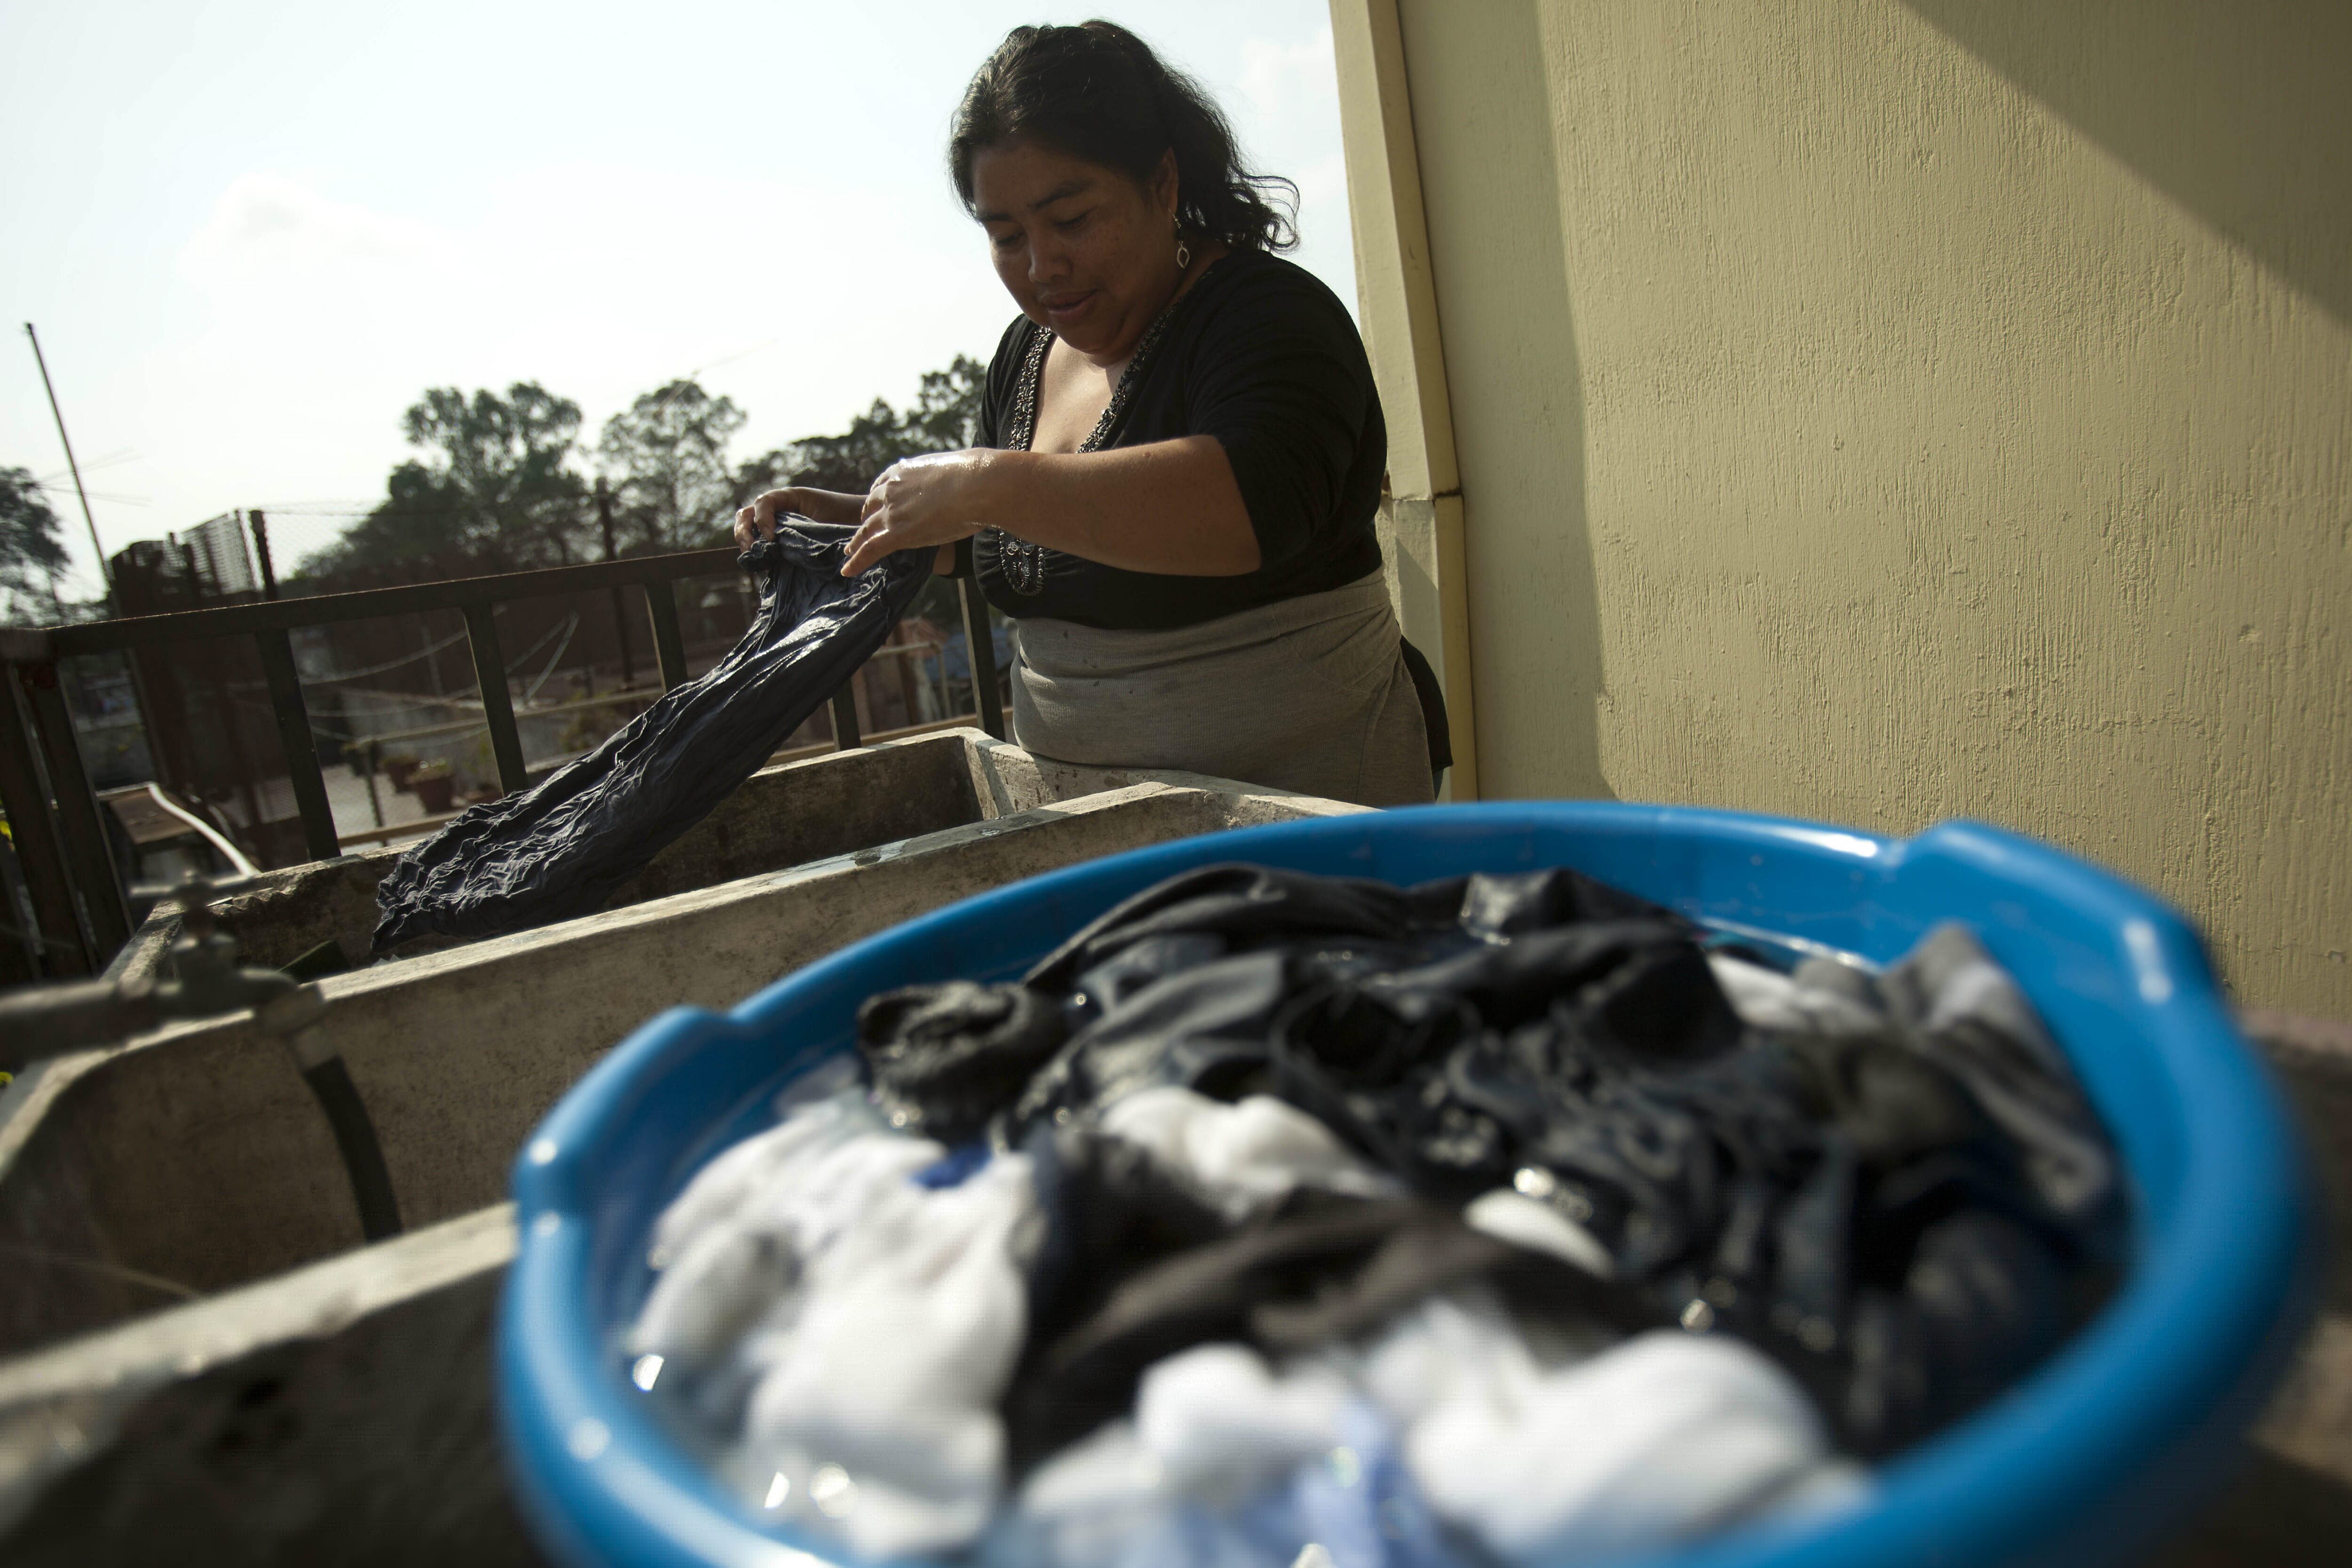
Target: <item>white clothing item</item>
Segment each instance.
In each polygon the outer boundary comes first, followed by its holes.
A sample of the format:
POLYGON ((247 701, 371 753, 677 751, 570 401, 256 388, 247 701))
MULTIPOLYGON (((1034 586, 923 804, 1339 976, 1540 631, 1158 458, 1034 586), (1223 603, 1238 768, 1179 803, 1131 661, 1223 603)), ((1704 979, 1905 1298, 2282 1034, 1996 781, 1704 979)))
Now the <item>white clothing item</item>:
POLYGON ((1440 1406, 1466 1399, 1507 1405, 1543 1376, 1543 1369, 1500 1301, 1483 1288, 1471 1287, 1426 1300, 1399 1316, 1360 1352, 1342 1352, 1356 1381, 1405 1433, 1440 1406))
POLYGON ((1132 1558, 1149 1558, 1137 1545, 1160 1533, 1179 1501, 1163 1488, 1160 1463, 1142 1445, 1132 1420, 1120 1417, 1058 1451, 1033 1470, 1017 1495, 1012 1513, 983 1545, 982 1559, 997 1568, 1114 1568, 1132 1558))
POLYGON ((1757 1519, 1768 1518, 1785 1522, 1812 1522, 1850 1511, 1868 1501, 1875 1491, 1874 1479, 1868 1466, 1850 1458, 1833 1458, 1802 1475, 1743 1517, 1757 1519))
POLYGON ((660 1271, 627 1341, 632 1355, 662 1357, 656 1373, 703 1418, 742 1423, 724 1466, 777 1517, 803 1517, 836 1531, 859 1553, 879 1556, 957 1549, 982 1532, 1002 1491, 1004 1436, 997 1408, 1025 1335, 1026 1299, 1013 1238, 1034 1212, 1034 1173, 1025 1155, 997 1157, 956 1188, 931 1189, 910 1179, 946 1154, 939 1143, 883 1130, 858 1095, 799 1104, 779 1126, 730 1149, 701 1171, 656 1223, 652 1257, 660 1271))
POLYGON ((910 1178, 946 1156, 943 1146, 933 1141, 885 1132, 858 1135, 782 1171, 774 1185, 743 1211, 740 1222, 781 1235, 805 1261, 814 1264, 859 1240, 876 1206, 929 1190, 915 1186, 910 1178))
POLYGON ((782 1193, 797 1189, 805 1163, 856 1138, 882 1130, 861 1096, 837 1095, 797 1108, 776 1126, 730 1146, 704 1166, 656 1219, 651 1241, 650 1260, 656 1270, 675 1266, 698 1237, 782 1193))
POLYGON ((657 1355, 671 1373, 709 1370, 727 1359, 743 1336, 789 1292, 798 1274, 798 1258, 777 1236, 733 1225, 715 1225, 701 1230, 658 1278, 627 1337, 631 1355, 657 1355))
POLYGON ((1823 1429, 1805 1396, 1775 1365, 1739 1342, 1661 1331, 1564 1364, 1546 1366, 1492 1294, 1475 1287, 1421 1302, 1362 1348, 1332 1347, 1272 1370, 1253 1350, 1227 1343, 1198 1347, 1155 1364, 1141 1381, 1133 1418, 1114 1422, 1045 1461, 1019 1493, 1017 1530, 991 1536, 994 1558, 1058 1568, 1161 1568, 1180 1548, 1223 1539, 1182 1531, 1187 1509, 1230 1520, 1245 1499, 1268 1496, 1309 1464, 1333 1462, 1351 1398, 1369 1396, 1393 1426, 1413 1480, 1434 1511, 1508 1562, 1551 1561, 1659 1547, 1759 1514, 1803 1515, 1852 1506, 1869 1492, 1865 1470, 1829 1456, 1823 1429))
POLYGON ((1404 1444, 1409 1461, 1432 1506, 1501 1556, 1520 1561, 1588 1558, 1671 1543, 1741 1516, 1771 1500, 1822 1467, 1830 1455, 1821 1421, 1802 1392, 1770 1361, 1738 1341, 1665 1331, 1648 1332, 1580 1364, 1549 1372, 1514 1387, 1507 1377, 1460 1387, 1412 1422, 1404 1444))
POLYGON ((1050 1456, 1034 1468, 1019 1491, 1018 1505, 1024 1513, 1041 1519, 1073 1520, 1090 1515, 1126 1515, 1159 1505, 1164 1476, 1159 1461, 1143 1446, 1132 1418, 1123 1417, 1108 1422, 1050 1456))
POLYGON ((1602 1280, 1614 1279, 1614 1261, 1591 1232, 1549 1205, 1510 1189, 1496 1189, 1471 1201, 1463 1210, 1464 1220, 1472 1227, 1525 1249, 1550 1254, 1602 1280))
POLYGON ((1354 1391, 1334 1364, 1311 1357, 1277 1374, 1255 1350, 1233 1342, 1193 1347, 1154 1364, 1139 1382, 1133 1417, 1115 1420, 1048 1458, 1031 1474, 1019 1494, 1017 1518, 992 1543, 992 1561, 1020 1562, 1029 1568, 1158 1568, 1193 1562, 1205 1550, 1215 1561, 1266 1566, 1249 1532, 1234 1522, 1238 1510, 1287 1483, 1301 1463, 1325 1461, 1342 1443, 1342 1416, 1354 1391))
POLYGON ((1235 1218, 1277 1201, 1300 1184, 1363 1196, 1394 1195, 1400 1188, 1349 1151, 1320 1120, 1275 1097, 1255 1094, 1229 1105, 1179 1086, 1143 1089, 1115 1101, 1100 1113, 1105 1132, 1146 1149, 1162 1164, 1189 1175, 1200 1186, 1224 1200, 1235 1218))
POLYGON ((1021 1506, 1034 1517, 1071 1521, 1087 1515, 1133 1518, 1183 1500, 1228 1505, 1276 1482, 1303 1459, 1324 1455, 1339 1443, 1340 1416, 1354 1391, 1334 1365, 1310 1358, 1277 1374, 1256 1352, 1239 1343, 1221 1342, 1199 1345, 1154 1363, 1139 1382, 1133 1416, 1112 1422, 1041 1463, 1022 1489, 1021 1506))
POLYGON ((804 1108, 777 1128, 734 1146, 706 1166, 656 1224, 652 1255, 661 1270, 628 1339, 632 1354, 657 1353, 678 1371, 707 1370, 725 1359, 734 1342, 790 1302, 791 1288, 805 1267, 855 1225, 878 1192, 908 1185, 907 1177, 944 1155, 936 1142, 867 1131, 871 1121, 843 1101, 828 1101, 804 1108))
POLYGON ((798 1310, 788 1331, 761 1336, 753 1352, 762 1363, 744 1418, 746 1473, 785 1477, 788 1498, 806 1499, 860 1554, 886 1557, 956 1549, 977 1538, 993 1510, 1003 1482, 1004 1434, 997 1408, 1026 1334, 1025 1285, 1013 1257, 1013 1236, 1034 1207, 1032 1174, 1025 1155, 997 1157, 960 1186, 936 1191, 904 1181, 876 1189, 851 1228, 809 1263, 798 1310), (838 1472, 829 1499, 821 1479, 838 1472))
MULTIPOLYGON (((629 1339, 632 1352, 660 1354, 694 1376, 665 1384, 740 1426, 724 1467, 775 1516, 819 1525, 868 1558, 952 1552, 982 1541, 982 1554, 1066 1568, 1239 1568, 1281 1535, 1262 1508, 1345 1453, 1349 1413, 1387 1431, 1427 1507, 1503 1558, 1518 1562, 1663 1546, 1743 1517, 1850 1506, 1869 1484, 1855 1466, 1830 1462, 1820 1419, 1785 1373, 1738 1342, 1661 1331, 1594 1353, 1573 1335, 1539 1354, 1494 1296, 1474 1286, 1421 1302, 1361 1347, 1333 1346, 1276 1369, 1244 1345, 1202 1344, 1146 1371, 1131 1414, 1047 1459, 1025 1482, 1013 1520, 991 1528, 1003 1489, 1004 1436, 997 1408, 1025 1339, 1026 1298, 1019 1256, 1036 1201, 1027 1157, 999 1155, 955 1188, 931 1189, 909 1178, 945 1155, 940 1144, 886 1131, 854 1095, 801 1104, 775 1129, 729 1151, 698 1175, 656 1226, 656 1257, 666 1263, 629 1339)), ((1249 1214, 1305 1182, 1345 1191, 1395 1191, 1310 1116, 1264 1096, 1226 1106, 1184 1089, 1147 1089, 1106 1109, 1102 1124, 1249 1214)), ((1506 1190, 1466 1205, 1473 1226, 1605 1274, 1608 1261, 1590 1235, 1547 1205, 1506 1190)))
POLYGON ((1157 1461, 1166 1487, 1206 1500, 1239 1500, 1286 1473, 1301 1460, 1327 1453, 1338 1445, 1341 1414, 1354 1391, 1336 1368, 1309 1358, 1277 1376, 1257 1352, 1236 1343, 1210 1343, 1166 1358, 1147 1370, 1139 1385, 1133 1422, 1143 1448, 1157 1461))

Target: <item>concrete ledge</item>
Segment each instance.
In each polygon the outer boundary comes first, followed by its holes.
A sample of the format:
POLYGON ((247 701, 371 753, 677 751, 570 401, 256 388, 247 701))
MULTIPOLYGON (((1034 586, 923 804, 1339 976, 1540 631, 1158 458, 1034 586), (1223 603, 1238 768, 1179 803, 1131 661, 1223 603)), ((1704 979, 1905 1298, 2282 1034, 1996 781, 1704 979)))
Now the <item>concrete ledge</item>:
MULTIPOLYGON (((427 1226, 499 1200, 514 1152, 538 1119, 604 1052, 648 1017, 676 1004, 726 1007, 815 957, 942 904, 1021 878, 1140 845, 1291 816, 1360 809, 1188 775, 1114 775, 1048 763, 981 735, 910 742, 954 763, 978 819, 935 832, 637 903, 583 919, 327 978, 319 1037, 341 1056, 374 1122, 405 1223, 427 1226)), ((0 1098, 0 1251, 15 1279, 0 1297, 0 1355, 238 1285, 362 1245, 358 1215, 330 1131, 286 1049, 235 1014, 37 1065, 0 1098)))
POLYGON ((0 1559, 19 1565, 174 1563, 537 1564, 507 1492, 491 1409, 490 1344, 498 1289, 514 1248, 511 1206, 505 1205, 0 1366, 0 1559))

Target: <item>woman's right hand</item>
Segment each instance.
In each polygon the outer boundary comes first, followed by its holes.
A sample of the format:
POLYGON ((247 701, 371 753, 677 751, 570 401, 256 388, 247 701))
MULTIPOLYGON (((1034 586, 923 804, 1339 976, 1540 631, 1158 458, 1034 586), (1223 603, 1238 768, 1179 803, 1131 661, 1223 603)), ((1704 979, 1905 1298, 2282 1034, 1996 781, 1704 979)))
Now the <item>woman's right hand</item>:
POLYGON ((763 493, 739 511, 733 533, 740 550, 750 550, 755 541, 772 538, 778 513, 796 513, 817 521, 853 526, 857 524, 866 497, 804 487, 791 487, 763 493))

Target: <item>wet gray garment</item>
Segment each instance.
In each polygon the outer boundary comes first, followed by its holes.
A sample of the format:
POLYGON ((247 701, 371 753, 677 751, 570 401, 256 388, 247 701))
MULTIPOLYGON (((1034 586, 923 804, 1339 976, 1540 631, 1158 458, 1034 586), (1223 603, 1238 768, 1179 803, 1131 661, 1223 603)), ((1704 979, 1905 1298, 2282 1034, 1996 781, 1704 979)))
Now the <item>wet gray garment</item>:
POLYGON ((1031 752, 1078 764, 1184 770, 1373 806, 1426 804, 1433 798, 1426 733, 1419 700, 1400 653, 1400 635, 1381 577, 1375 573, 1339 589, 1290 598, 1192 626, 1163 630, 1104 629, 1039 617, 1016 622, 1018 655, 1013 685, 1014 738, 1031 752))

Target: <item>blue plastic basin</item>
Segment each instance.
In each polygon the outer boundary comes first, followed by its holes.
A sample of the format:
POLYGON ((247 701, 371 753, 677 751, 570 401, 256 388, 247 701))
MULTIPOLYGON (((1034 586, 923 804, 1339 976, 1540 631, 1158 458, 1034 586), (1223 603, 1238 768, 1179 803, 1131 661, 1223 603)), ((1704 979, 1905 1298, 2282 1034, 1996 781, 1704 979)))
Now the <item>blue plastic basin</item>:
POLYGON ((826 1542, 762 1523, 690 1455, 627 1379, 617 1342, 646 1288, 646 1237, 659 1211, 717 1151, 773 1121, 769 1101, 789 1079, 851 1046, 857 1004, 882 988, 952 977, 1009 979, 1114 901, 1187 868, 1237 859, 1410 884, 1444 876, 1568 865, 1719 927, 1886 963, 1941 919, 1962 919, 2018 979, 2073 1059, 2124 1152, 2136 1201, 2134 1260, 2126 1284, 2098 1320, 2032 1377, 1970 1420, 1885 1467, 1874 1500, 1834 1520, 1737 1531, 1655 1559, 1694 1568, 2106 1563, 2128 1557, 2224 1477, 2244 1426, 2281 1373, 2315 1303, 2320 1251, 2301 1147, 2265 1071, 2236 1034, 2193 929, 2159 900, 2071 857, 1987 826, 1955 822, 1905 841, 1747 815, 1607 803, 1523 803, 1419 809, 1307 821, 1179 841, 1116 856, 972 898, 850 947, 771 986, 725 1016, 678 1008, 647 1024, 582 1080, 540 1126, 514 1171, 521 1242, 502 1307, 498 1377, 510 1464, 528 1514, 555 1553, 581 1568, 730 1568, 836 1561, 826 1542))

